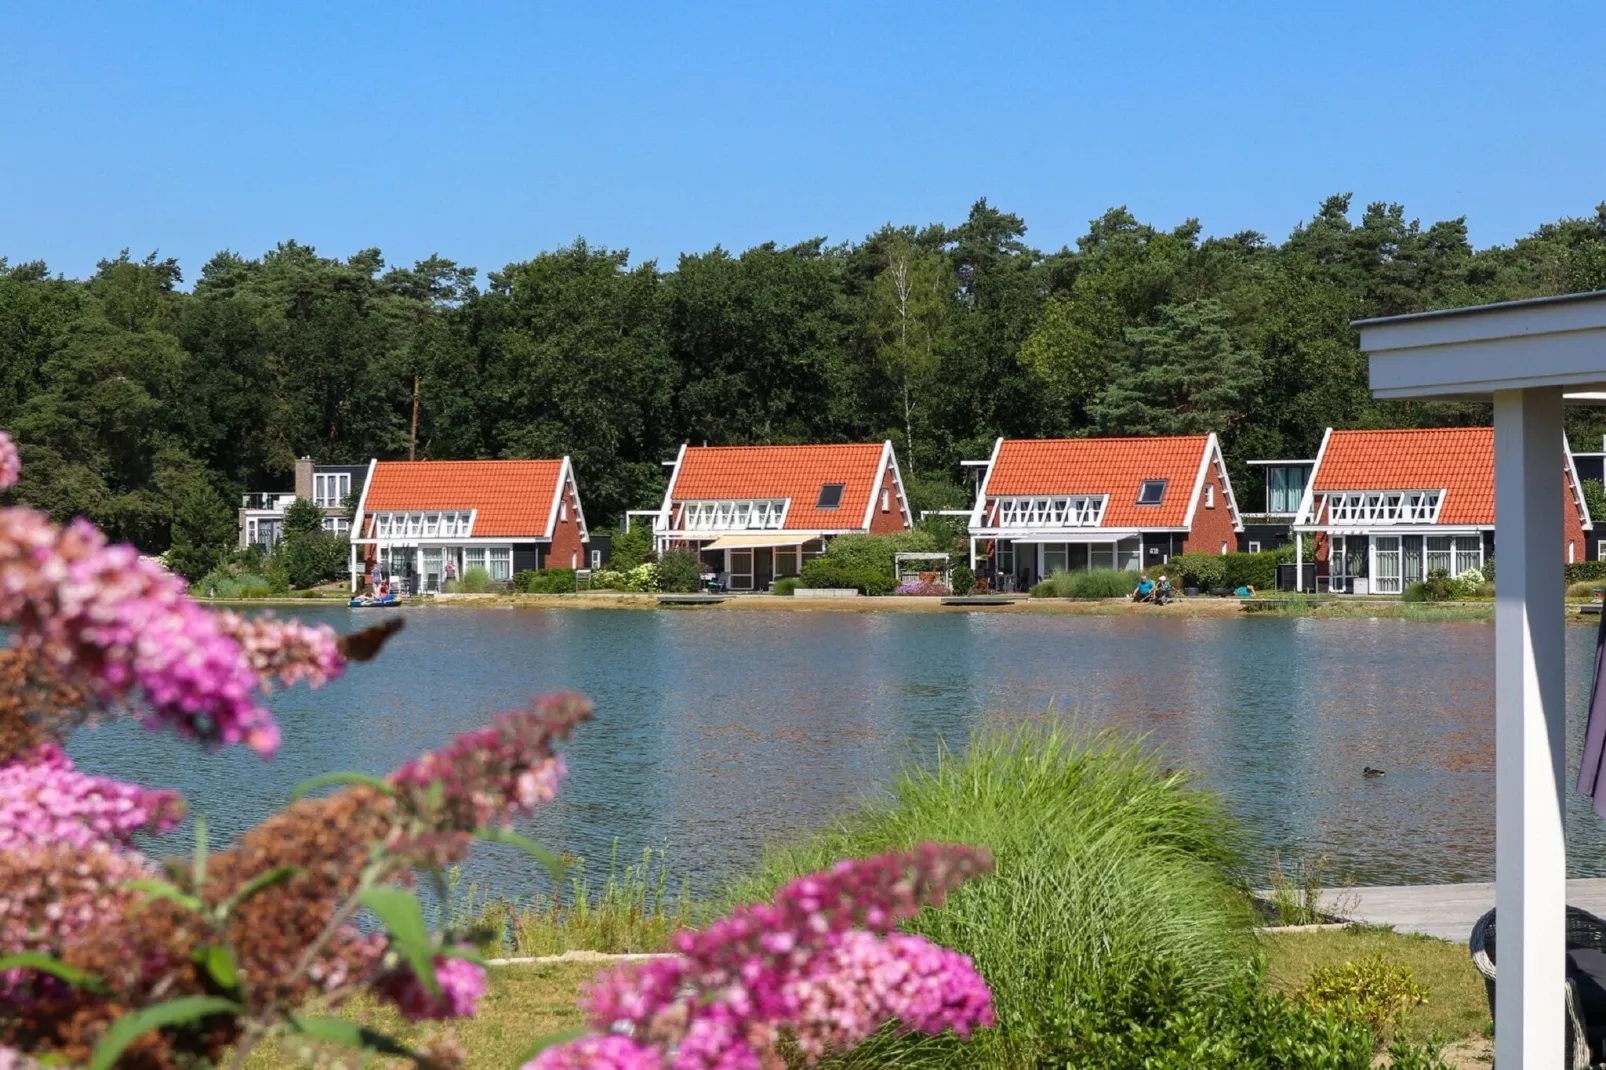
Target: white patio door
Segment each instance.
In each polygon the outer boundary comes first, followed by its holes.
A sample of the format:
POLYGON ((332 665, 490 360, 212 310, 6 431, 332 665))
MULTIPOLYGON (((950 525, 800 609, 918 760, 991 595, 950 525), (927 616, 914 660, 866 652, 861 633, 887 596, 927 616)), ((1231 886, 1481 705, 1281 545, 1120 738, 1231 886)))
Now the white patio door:
POLYGON ((1374 580, 1377 593, 1399 594, 1402 590, 1401 577, 1401 538, 1397 536, 1379 536, 1373 539, 1375 558, 1374 580))

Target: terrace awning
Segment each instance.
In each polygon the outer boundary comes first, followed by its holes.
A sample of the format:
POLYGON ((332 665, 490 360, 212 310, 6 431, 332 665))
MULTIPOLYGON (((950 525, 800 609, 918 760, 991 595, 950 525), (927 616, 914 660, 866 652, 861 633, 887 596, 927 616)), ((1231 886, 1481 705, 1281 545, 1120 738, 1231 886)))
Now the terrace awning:
POLYGON ((821 533, 812 531, 789 531, 747 535, 722 535, 702 548, 707 550, 742 549, 797 546, 821 538, 821 533))

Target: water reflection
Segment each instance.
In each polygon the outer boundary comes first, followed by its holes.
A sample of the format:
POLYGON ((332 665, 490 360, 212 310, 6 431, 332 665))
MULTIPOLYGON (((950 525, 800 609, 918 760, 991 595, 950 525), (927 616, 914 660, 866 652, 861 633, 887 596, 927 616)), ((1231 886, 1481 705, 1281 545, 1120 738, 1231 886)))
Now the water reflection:
MULTIPOLYGON (((332 768, 382 772, 538 692, 569 687, 593 695, 602 714, 570 747, 571 778, 556 804, 533 820, 529 830, 551 846, 597 858, 617 839, 625 852, 666 845, 681 868, 703 887, 756 857, 765 841, 827 821, 911 761, 927 761, 941 740, 957 746, 986 719, 1052 715, 1146 734, 1169 762, 1190 765, 1248 823, 1265 852, 1328 854, 1336 872, 1365 883, 1491 879, 1493 863, 1492 627, 1483 624, 1140 617, 1088 618, 989 615, 433 610, 415 612, 385 655, 321 692, 291 691, 273 700, 285 735, 281 755, 265 764, 238 749, 204 757, 177 741, 119 724, 79 733, 70 748, 86 768, 181 790, 222 836, 234 835, 277 806, 300 779, 332 768), (1365 764, 1388 770, 1383 779, 1362 779, 1365 764)), ((1570 866, 1576 875, 1606 875, 1606 828, 1575 795, 1569 799, 1570 866)), ((1571 763, 1581 743, 1593 632, 1575 627, 1568 631, 1571 763)), ((529 891, 536 879, 523 859, 494 853, 478 861, 476 877, 512 894, 529 891)), ((371 621, 372 615, 323 608, 309 613, 345 631, 371 621)))

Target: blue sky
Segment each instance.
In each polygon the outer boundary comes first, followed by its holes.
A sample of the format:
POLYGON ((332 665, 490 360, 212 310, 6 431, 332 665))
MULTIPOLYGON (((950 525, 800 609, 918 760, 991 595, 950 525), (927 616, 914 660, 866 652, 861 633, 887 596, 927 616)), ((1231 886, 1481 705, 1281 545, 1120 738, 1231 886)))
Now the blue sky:
POLYGON ((958 222, 977 196, 1024 216, 1039 248, 1072 243, 1105 208, 1125 203, 1141 220, 1168 227, 1196 215, 1210 234, 1256 229, 1280 239, 1330 192, 1353 191, 1357 202, 1397 200, 1422 221, 1466 214, 1475 244, 1507 243, 1546 220, 1589 213, 1606 195, 1605 21, 1588 4, 1228 4, 522 3, 26 4, 0 5, 0 254, 80 276, 121 247, 179 257, 190 280, 219 248, 255 255, 290 237, 335 256, 378 245, 392 264, 438 252, 485 271, 581 236, 670 266, 679 252, 821 237, 856 240, 884 223, 958 222))

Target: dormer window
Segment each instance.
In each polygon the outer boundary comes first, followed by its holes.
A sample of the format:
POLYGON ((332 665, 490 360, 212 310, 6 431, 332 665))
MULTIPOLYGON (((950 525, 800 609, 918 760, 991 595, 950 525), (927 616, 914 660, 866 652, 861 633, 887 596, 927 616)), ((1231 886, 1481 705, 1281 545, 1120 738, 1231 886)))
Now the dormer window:
POLYGON ((838 483, 822 484, 817 502, 817 508, 822 510, 835 509, 840 507, 845 485, 838 483))
POLYGON ((1167 489, 1168 481, 1160 478, 1160 480, 1146 480, 1141 483, 1136 504, 1142 506, 1156 506, 1162 503, 1167 489))

